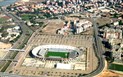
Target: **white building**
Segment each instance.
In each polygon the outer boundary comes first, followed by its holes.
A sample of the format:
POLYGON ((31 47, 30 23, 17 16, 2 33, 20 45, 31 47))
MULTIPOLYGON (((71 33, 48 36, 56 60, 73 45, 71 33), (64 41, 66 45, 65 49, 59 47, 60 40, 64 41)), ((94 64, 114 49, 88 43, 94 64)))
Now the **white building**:
POLYGON ((56 65, 56 69, 73 69, 72 65, 70 64, 57 63, 56 65))
POLYGON ((77 20, 71 21, 70 21, 62 28, 57 32, 60 34, 61 34, 65 35, 66 33, 69 34, 76 32, 74 33, 78 34, 87 30, 88 30, 88 27, 89 29, 92 25, 92 23, 90 21, 86 20, 82 20, 78 21, 78 18, 77 20), (73 23, 73 24, 70 23, 74 22, 73 23))
POLYGON ((86 20, 82 20, 77 23, 76 24, 77 29, 75 30, 77 30, 77 34, 87 30, 87 28, 91 27, 92 25, 92 23, 90 21, 86 20))
POLYGON ((5 37, 5 39, 9 39, 9 41, 13 40, 14 39, 18 36, 19 36, 21 31, 20 32, 20 27, 18 26, 14 26, 16 27, 10 28, 7 29, 8 35, 9 36, 5 37))
POLYGON ((107 39, 122 39, 122 30, 118 29, 105 29, 103 37, 107 39))

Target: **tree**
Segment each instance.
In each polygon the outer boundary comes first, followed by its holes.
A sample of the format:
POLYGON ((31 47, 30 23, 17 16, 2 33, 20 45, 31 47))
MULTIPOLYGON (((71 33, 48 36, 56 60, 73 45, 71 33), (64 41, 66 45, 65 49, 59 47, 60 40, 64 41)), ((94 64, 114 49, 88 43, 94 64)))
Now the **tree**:
POLYGON ((17 35, 13 34, 10 36, 13 37, 17 35))
POLYGON ((123 25, 123 23, 121 19, 119 22, 119 25, 123 25))
POLYGON ((1 36, 3 37, 7 37, 8 36, 8 32, 4 31, 1 36))
POLYGON ((0 29, 0 32, 4 31, 4 28, 2 26, 0 29))
POLYGON ((118 14, 116 12, 113 16, 114 18, 118 18, 118 14))
POLYGON ((34 9, 34 14, 37 14, 38 15, 40 11, 39 7, 38 9, 34 9))
POLYGON ((110 27, 110 24, 106 24, 105 26, 110 27))
POLYGON ((112 63, 114 61, 113 52, 107 51, 104 53, 106 60, 110 63, 112 63))
POLYGON ((52 17, 51 16, 51 14, 49 13, 45 13, 44 16, 48 18, 52 17))
POLYGON ((123 20, 123 15, 121 15, 121 16, 123 20))

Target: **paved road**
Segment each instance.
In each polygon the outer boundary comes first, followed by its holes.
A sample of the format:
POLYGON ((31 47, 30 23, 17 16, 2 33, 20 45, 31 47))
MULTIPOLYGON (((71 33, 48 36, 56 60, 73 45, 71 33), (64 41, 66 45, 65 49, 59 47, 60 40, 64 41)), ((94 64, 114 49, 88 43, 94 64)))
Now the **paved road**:
POLYGON ((103 52, 101 41, 99 37, 98 36, 98 30, 97 25, 95 21, 95 18, 93 18, 93 22, 94 34, 94 40, 95 44, 94 42, 95 49, 95 53, 98 59, 98 68, 96 70, 89 74, 83 77, 90 77, 94 76, 98 74, 103 70, 105 65, 105 61, 103 60, 105 60, 103 56, 104 50, 103 52))
POLYGON ((105 60, 103 56, 104 50, 103 52, 101 41, 99 37, 98 36, 98 31, 97 24, 95 22, 95 18, 92 20, 94 20, 93 24, 94 22, 94 37, 95 43, 97 50, 94 51, 96 52, 98 59, 99 57, 99 66, 97 70, 95 70, 99 72, 98 73, 102 71, 105 65, 104 59, 105 60))

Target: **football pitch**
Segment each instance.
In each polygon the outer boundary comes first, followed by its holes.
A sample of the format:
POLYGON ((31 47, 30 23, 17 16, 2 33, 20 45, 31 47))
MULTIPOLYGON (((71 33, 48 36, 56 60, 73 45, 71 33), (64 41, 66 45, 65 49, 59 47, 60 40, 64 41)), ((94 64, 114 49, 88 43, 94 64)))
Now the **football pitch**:
POLYGON ((48 51, 46 55, 46 57, 48 57, 52 56, 53 57, 54 56, 55 57, 68 58, 69 54, 69 52, 58 52, 48 51))

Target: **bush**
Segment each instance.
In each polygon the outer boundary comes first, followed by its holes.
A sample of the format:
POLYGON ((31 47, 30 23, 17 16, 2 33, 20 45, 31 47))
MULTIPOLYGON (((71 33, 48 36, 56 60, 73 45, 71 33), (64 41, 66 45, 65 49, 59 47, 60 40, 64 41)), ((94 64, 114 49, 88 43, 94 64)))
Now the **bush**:
POLYGON ((114 61, 113 53, 108 51, 107 51, 103 54, 107 57, 105 57, 108 62, 111 63, 114 61))
POLYGON ((4 28, 2 26, 0 29, 0 32, 4 31, 4 28))
POLYGON ((119 22, 119 25, 123 25, 123 23, 121 19, 119 22))
POLYGON ((1 36, 3 37, 7 37, 8 36, 8 32, 4 31, 1 36))

